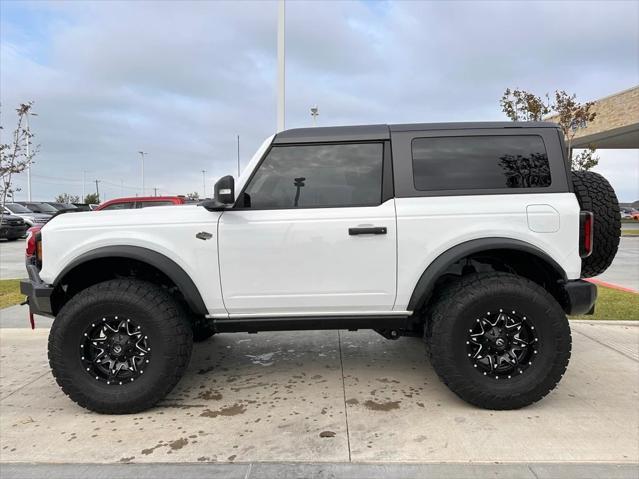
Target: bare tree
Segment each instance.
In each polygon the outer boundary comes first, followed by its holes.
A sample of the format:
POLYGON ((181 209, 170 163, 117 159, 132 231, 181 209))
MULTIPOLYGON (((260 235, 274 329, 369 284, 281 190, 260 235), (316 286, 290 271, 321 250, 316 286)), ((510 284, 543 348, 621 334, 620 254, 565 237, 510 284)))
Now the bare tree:
POLYGON ((579 128, 583 128, 596 118, 596 112, 592 111, 595 102, 578 103, 575 94, 569 94, 563 90, 555 90, 553 102, 550 100, 550 96, 547 92, 543 97, 538 96, 524 90, 507 88, 500 100, 502 111, 513 121, 540 121, 551 114, 557 115, 557 121, 564 134, 568 151, 571 156, 573 170, 588 170, 597 165, 600 158, 595 155, 596 147, 591 145, 580 153, 573 156, 572 143, 579 128))
MULTIPOLYGON (((27 115, 33 114, 31 112, 33 101, 21 104, 16 110, 17 114, 17 125, 11 136, 11 143, 5 143, 0 139, 0 200, 2 207, 0 210, 0 222, 4 214, 4 206, 8 196, 13 197, 14 193, 21 190, 13 185, 13 175, 21 173, 33 163, 33 159, 37 152, 38 148, 31 148, 33 135, 29 129, 25 126, 27 122, 27 115)), ((0 125, 0 133, 5 131, 0 125)))
POLYGON ((79 203, 80 198, 78 195, 74 195, 66 193, 58 194, 55 198, 55 202, 68 204, 75 203, 79 203))
POLYGON ((191 192, 193 193, 188 193, 186 196, 187 199, 192 200, 199 200, 199 193, 197 192, 191 192))

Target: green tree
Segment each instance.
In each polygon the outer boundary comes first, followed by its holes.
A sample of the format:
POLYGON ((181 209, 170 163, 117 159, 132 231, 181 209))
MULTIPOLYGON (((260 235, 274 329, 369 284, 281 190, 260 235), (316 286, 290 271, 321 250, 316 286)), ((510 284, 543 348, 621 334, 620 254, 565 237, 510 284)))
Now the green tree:
POLYGON ((90 193, 86 195, 84 199, 84 203, 91 204, 99 204, 100 201, 99 196, 97 193, 90 193))
POLYGON ((513 121, 541 121, 549 115, 556 115, 556 120, 563 132, 574 170, 589 170, 598 164, 599 158, 596 154, 596 145, 590 145, 579 154, 573 155, 572 143, 577 131, 585 126, 596 118, 596 113, 592 110, 594 102, 579 103, 575 94, 569 94, 563 90, 555 91, 552 102, 548 93, 543 96, 539 96, 521 89, 512 90, 507 87, 500 101, 500 106, 507 117, 513 121))
POLYGON ((68 193, 64 193, 57 195, 54 200, 55 202, 68 204, 75 203, 79 203, 80 199, 81 198, 77 195, 72 195, 68 193))

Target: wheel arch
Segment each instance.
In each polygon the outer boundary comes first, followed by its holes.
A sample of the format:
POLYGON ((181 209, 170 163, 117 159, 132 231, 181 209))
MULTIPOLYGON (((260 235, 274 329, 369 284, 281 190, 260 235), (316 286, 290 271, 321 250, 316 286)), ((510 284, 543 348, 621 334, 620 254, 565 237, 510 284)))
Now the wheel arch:
POLYGON ((517 239, 496 237, 497 238, 484 238, 472 240, 453 246, 438 256, 424 271, 415 286, 407 307, 408 311, 416 311, 423 307, 432 294, 439 279, 450 271, 451 267, 460 261, 480 254, 492 254, 510 252, 536 258, 549 274, 559 280, 567 280, 567 274, 560 264, 541 249, 531 244, 517 239))
POLYGON ((81 255, 70 262, 57 276, 53 283, 54 289, 59 290, 72 275, 84 268, 106 262, 117 262, 132 263, 144 265, 164 275, 178 289, 187 305, 195 314, 202 315, 208 314, 207 308, 197 287, 191 278, 180 265, 166 256, 148 248, 126 245, 116 245, 97 248, 81 255))

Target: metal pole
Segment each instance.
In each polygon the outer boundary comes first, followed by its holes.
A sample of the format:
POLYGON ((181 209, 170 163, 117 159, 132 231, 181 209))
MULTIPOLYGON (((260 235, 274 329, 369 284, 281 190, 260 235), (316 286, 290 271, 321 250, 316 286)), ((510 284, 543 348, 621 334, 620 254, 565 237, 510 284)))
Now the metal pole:
POLYGON ((82 189, 82 202, 84 202, 86 197, 85 185, 86 181, 86 170, 83 170, 83 174, 82 189))
POLYGON ((277 42, 277 58, 278 62, 277 87, 277 132, 285 130, 285 0, 279 0, 278 5, 278 19, 277 42))
POLYGON ((206 198, 206 185, 205 176, 206 170, 201 170, 203 177, 203 198, 206 198))
POLYGON ((27 133, 26 140, 26 152, 27 160, 29 161, 27 169, 27 191, 28 201, 32 201, 32 192, 31 175, 31 171, 30 152, 30 136, 29 115, 28 111, 25 116, 27 133))
POLYGON ((96 187, 96 191, 98 202, 99 204, 100 200, 99 187, 98 185, 100 181, 96 179, 95 182, 96 187))
POLYGON ((237 175, 238 179, 240 175, 240 137, 241 136, 237 135, 237 175))
POLYGON ((141 155, 141 160, 142 172, 141 170, 142 176, 142 196, 144 196, 145 192, 145 185, 144 166, 144 156, 148 154, 148 153, 141 151, 137 152, 141 155))

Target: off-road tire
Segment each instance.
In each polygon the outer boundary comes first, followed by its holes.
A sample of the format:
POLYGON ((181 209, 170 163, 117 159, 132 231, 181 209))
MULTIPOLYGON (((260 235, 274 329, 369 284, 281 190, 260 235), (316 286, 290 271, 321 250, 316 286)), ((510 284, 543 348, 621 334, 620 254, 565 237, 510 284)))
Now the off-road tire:
POLYGON ((193 342, 199 343, 200 342, 204 342, 215 334, 215 330, 213 326, 212 321, 205 318, 200 317, 196 317, 191 319, 191 326, 193 334, 193 342))
POLYGON ((428 351, 431 363, 441 379, 454 393, 467 402, 482 408, 498 410, 517 409, 531 404, 543 398, 556 386, 566 370, 571 352, 571 334, 566 316, 557 301, 544 289, 530 280, 508 273, 476 273, 464 277, 444 290, 432 310, 428 351), (509 379, 498 379, 484 375, 473 364, 467 353, 467 335, 477 318, 496 308, 502 308, 506 311, 516 310, 531 319, 539 338, 538 352, 524 373, 515 375, 509 379))
POLYGON ((48 348, 49 361, 54 377, 64 393, 81 406, 99 413, 112 414, 136 413, 150 408, 167 395, 181 378, 189 362, 192 350, 192 331, 184 311, 171 295, 159 286, 138 280, 118 279, 99 283, 80 292, 64 305, 53 323, 49 337, 48 348), (119 385, 97 381, 85 371, 80 356, 80 346, 85 329, 103 316, 111 314, 122 315, 141 325, 153 348, 149 363, 141 376, 133 382, 119 385))
POLYGON ((617 252, 621 234, 621 216, 617 197, 609 182, 602 176, 596 173, 588 171, 572 171, 572 178, 575 194, 582 210, 589 211, 594 214, 593 243, 593 250, 590 256, 582 259, 581 277, 593 277, 603 273, 611 264, 617 252))

